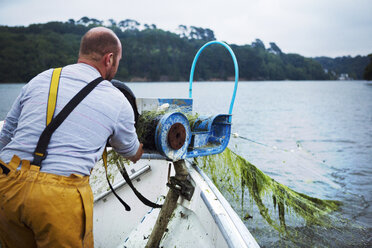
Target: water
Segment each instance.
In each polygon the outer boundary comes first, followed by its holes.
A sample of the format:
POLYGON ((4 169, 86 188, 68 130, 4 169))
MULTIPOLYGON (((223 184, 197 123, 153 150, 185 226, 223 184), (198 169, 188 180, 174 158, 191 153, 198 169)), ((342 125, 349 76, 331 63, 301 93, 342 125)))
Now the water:
MULTIPOLYGON (((352 222, 365 228, 368 232, 362 237, 372 245, 372 114, 372 86, 364 81, 290 81, 268 82, 240 82, 233 113, 233 133, 237 133, 238 138, 232 138, 229 147, 277 181, 299 192, 318 198, 338 200, 343 203, 340 214, 352 222)), ((199 113, 227 113, 232 95, 233 83, 227 82, 205 82, 193 84, 194 109, 199 113)), ((188 98, 188 83, 128 83, 137 97, 169 97, 188 98)), ((21 88, 22 84, 0 84, 0 119, 5 118, 6 113, 21 88)), ((273 242, 265 232, 253 231, 260 245, 269 246, 273 242)), ((330 239, 338 238, 324 231, 324 236, 330 239)), ((248 220, 244 222, 252 229, 248 220)))

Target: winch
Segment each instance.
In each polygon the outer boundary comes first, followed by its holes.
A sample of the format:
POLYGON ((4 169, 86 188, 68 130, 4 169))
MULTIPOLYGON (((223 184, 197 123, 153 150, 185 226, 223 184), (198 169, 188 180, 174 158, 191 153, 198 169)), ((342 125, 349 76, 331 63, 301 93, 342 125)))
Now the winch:
POLYGON ((142 127, 137 127, 137 133, 143 131, 139 136, 141 141, 144 145, 145 150, 152 152, 157 152, 168 159, 174 161, 188 158, 211 155, 223 152, 227 146, 230 138, 231 130, 232 111, 237 89, 238 81, 238 67, 236 58, 230 47, 224 43, 219 41, 212 41, 207 43, 199 50, 194 59, 191 69, 189 85, 189 98, 179 99, 137 98, 136 103, 140 117, 139 122, 142 127), (199 56, 203 49, 212 44, 219 44, 224 46, 230 53, 234 63, 235 69, 235 84, 232 99, 230 105, 229 113, 210 116, 202 116, 195 118, 190 118, 192 115, 192 106, 193 102, 192 95, 192 86, 195 66, 199 56), (140 135, 144 137, 142 141, 140 135))

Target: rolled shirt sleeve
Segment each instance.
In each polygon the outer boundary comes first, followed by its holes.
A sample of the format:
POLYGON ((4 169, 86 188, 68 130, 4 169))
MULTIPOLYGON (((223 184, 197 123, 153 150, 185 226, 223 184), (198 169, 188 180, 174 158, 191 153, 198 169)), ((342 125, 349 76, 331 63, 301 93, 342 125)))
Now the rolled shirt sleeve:
POLYGON ((134 126, 135 121, 134 120, 134 115, 133 110, 126 98, 120 112, 115 126, 113 135, 111 136, 109 141, 111 145, 114 149, 117 152, 121 155, 128 158, 135 155, 138 149, 140 144, 137 137, 136 130, 134 126))

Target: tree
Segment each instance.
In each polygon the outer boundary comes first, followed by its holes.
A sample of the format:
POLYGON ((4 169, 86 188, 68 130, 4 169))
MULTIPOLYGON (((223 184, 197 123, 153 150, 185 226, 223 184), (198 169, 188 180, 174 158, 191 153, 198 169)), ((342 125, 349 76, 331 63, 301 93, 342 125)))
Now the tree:
POLYGON ((128 29, 131 30, 137 30, 140 25, 140 23, 134 20, 130 19, 125 19, 127 20, 123 20, 118 23, 118 25, 122 30, 123 31, 128 29))
POLYGON ((322 65, 323 69, 327 70, 330 74, 334 74, 334 77, 337 78, 342 74, 348 74, 350 78, 357 79, 363 79, 364 68, 367 66, 370 60, 367 56, 358 56, 354 57, 348 56, 341 57, 332 58, 326 57, 319 57, 313 58, 322 65))
POLYGON ((90 18, 89 18, 85 16, 83 17, 77 21, 77 24, 86 25, 87 26, 89 24, 90 18))
MULTIPOLYGON (((144 29, 139 30, 140 23, 134 20, 127 19, 114 25, 114 20, 105 24, 117 34, 123 45, 123 54, 124 58, 120 64, 116 77, 121 80, 172 81, 186 81, 189 76, 191 64, 196 53, 207 41, 216 40, 212 30, 199 27, 188 27, 181 25, 178 34, 159 29, 154 25, 149 25, 144 29)), ((66 22, 51 22, 43 24, 33 24, 27 27, 14 27, 0 26, 0 82, 27 82, 38 73, 48 68, 62 66, 75 62, 78 54, 81 36, 92 26, 102 25, 102 21, 93 18, 83 17, 78 21, 70 20, 66 22)), ((296 54, 284 54, 274 42, 270 43, 270 48, 266 50, 264 44, 261 40, 257 39, 252 44, 243 46, 231 45, 239 63, 240 79, 245 80, 282 80, 286 79, 301 80, 309 79, 310 80, 329 79, 329 75, 324 72, 319 62, 296 54)), ((234 69, 230 54, 221 46, 211 46, 200 56, 195 74, 195 80, 226 80, 234 75, 234 69)), ((347 62, 355 68, 365 67, 363 61, 368 57, 360 57, 341 59, 338 63, 347 62)))
POLYGON ((363 78, 366 80, 372 80, 372 54, 369 54, 368 56, 370 59, 370 63, 366 66, 364 71, 363 78))
POLYGON ((281 54, 282 52, 280 48, 273 42, 268 43, 270 44, 270 49, 269 47, 268 51, 273 53, 276 54, 281 54))
POLYGON ((191 26, 190 29, 189 38, 194 39, 202 40, 206 41, 210 41, 215 40, 214 32, 213 31, 209 29, 205 29, 200 27, 191 26))
POLYGON ((265 49, 265 45, 264 44, 260 39, 256 39, 254 43, 253 41, 251 45, 253 48, 264 49, 265 49))
POLYGON ((110 19, 108 20, 110 23, 111 27, 115 27, 117 25, 115 20, 114 19, 110 19))

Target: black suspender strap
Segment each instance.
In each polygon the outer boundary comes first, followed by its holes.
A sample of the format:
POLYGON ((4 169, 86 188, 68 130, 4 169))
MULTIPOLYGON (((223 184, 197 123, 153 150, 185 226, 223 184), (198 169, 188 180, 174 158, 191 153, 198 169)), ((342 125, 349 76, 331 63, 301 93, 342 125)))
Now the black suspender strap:
POLYGON ((62 123, 67 117, 84 98, 101 82, 104 80, 101 76, 88 84, 73 97, 61 111, 47 126, 42 133, 40 137, 36 148, 33 155, 34 156, 33 165, 41 166, 41 162, 46 158, 47 152, 47 148, 53 133, 62 123))
MULTIPOLYGON (((58 89, 59 79, 61 71, 60 67, 53 72, 48 102, 47 119, 47 125, 40 137, 36 148, 33 154, 34 159, 32 163, 34 165, 41 166, 42 161, 46 158, 47 154, 47 148, 53 133, 62 123, 75 108, 97 85, 104 80, 101 76, 88 84, 73 97, 60 112, 54 119, 53 115, 56 103, 56 93, 58 89)), ((155 208, 161 208, 161 205, 152 202, 147 199, 138 192, 132 183, 125 169, 124 168, 123 176, 138 198, 146 205, 155 208)), ((130 211, 130 207, 119 197, 113 188, 108 178, 107 173, 107 151, 105 147, 103 157, 103 161, 105 166, 106 176, 109 185, 113 193, 124 206, 127 211, 130 211)), ((8 173, 7 168, 3 169, 6 174, 8 173)))
POLYGON ((0 168, 2 169, 2 173, 6 175, 8 175, 8 174, 10 171, 10 169, 4 165, 3 165, 1 161, 0 162, 0 168))

